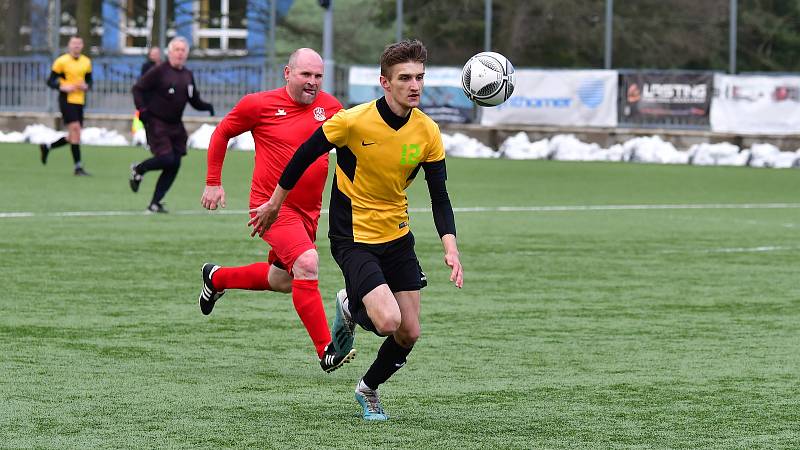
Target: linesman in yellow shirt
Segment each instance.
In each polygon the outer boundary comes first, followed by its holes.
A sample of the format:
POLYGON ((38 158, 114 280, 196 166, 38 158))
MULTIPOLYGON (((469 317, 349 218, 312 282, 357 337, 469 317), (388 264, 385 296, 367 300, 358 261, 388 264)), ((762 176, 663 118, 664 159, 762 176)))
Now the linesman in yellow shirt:
POLYGON ((91 60, 81 53, 84 46, 83 38, 73 35, 69 40, 67 53, 63 54, 54 61, 50 76, 46 83, 51 88, 59 91, 59 108, 68 131, 67 138, 63 137, 52 143, 40 145, 41 164, 46 164, 51 150, 70 143, 74 164, 74 176, 88 176, 89 174, 84 170, 81 158, 80 145, 80 138, 84 115, 84 108, 86 101, 86 93, 92 86, 92 69, 91 60))

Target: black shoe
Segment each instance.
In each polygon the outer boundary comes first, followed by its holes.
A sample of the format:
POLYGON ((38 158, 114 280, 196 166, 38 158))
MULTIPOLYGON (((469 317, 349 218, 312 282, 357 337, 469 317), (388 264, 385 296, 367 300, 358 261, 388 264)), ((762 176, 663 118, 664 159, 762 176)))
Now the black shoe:
POLYGON ((140 184, 142 180, 143 176, 136 171, 136 166, 137 168, 138 163, 134 163, 130 165, 131 173, 129 179, 129 184, 131 189, 134 193, 138 192, 140 184))
POLYGON ((352 349, 346 354, 338 354, 331 342, 325 348, 323 356, 320 359, 320 365, 323 371, 327 373, 333 372, 344 364, 349 362, 355 358, 356 354, 356 350, 352 349))
POLYGON ((75 168, 74 173, 75 176, 89 176, 91 175, 82 168, 83 167, 77 167, 79 168, 75 168))
POLYGON ((147 211, 151 213, 160 213, 164 214, 169 212, 167 211, 161 203, 152 203, 147 207, 147 211))
POLYGON ((49 154, 50 148, 51 147, 47 144, 40 144, 40 158, 42 165, 46 165, 49 154))
POLYGON ((205 263, 201 269, 203 285, 199 297, 199 304, 201 311, 204 315, 209 315, 212 311, 215 305, 215 302, 220 299, 225 292, 224 290, 220 291, 215 290, 211 280, 213 274, 220 266, 210 263, 205 263))

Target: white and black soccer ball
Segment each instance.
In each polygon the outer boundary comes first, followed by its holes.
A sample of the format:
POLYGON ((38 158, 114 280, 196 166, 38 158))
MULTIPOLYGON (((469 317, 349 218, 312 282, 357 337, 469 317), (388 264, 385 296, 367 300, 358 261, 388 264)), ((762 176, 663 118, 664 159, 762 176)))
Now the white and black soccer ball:
POLYGON ((481 52, 470 58, 465 65, 462 71, 462 87, 467 97, 476 104, 489 107, 499 105, 506 101, 513 93, 515 81, 514 67, 508 59, 496 52, 481 52))

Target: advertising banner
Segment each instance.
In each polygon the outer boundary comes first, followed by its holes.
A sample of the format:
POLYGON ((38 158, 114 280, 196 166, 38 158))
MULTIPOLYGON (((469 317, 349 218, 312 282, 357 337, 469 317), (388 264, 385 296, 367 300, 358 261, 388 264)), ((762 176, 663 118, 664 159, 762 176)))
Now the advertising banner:
MULTIPOLYGON (((463 93, 461 85, 461 69, 449 67, 433 67, 427 66, 425 70, 425 81, 420 109, 437 122, 463 123, 471 122, 474 115, 473 105, 463 93)), ((368 102, 383 96, 384 92, 379 83, 380 71, 379 67, 352 66, 349 71, 349 85, 348 104, 354 105, 368 102)))
POLYGON ((524 69, 516 71, 516 83, 513 95, 503 104, 496 107, 482 108, 481 125, 491 125, 519 124, 612 127, 617 126, 617 103, 618 81, 617 70, 533 70, 524 69))
POLYGON ((800 134, 800 76, 757 76, 716 74, 714 78, 715 93, 711 106, 710 121, 712 131, 745 134, 800 134))
POLYGON ((673 73, 637 72, 620 74, 620 123, 635 125, 687 125, 697 127, 708 127, 711 98, 713 91, 713 73, 673 73))

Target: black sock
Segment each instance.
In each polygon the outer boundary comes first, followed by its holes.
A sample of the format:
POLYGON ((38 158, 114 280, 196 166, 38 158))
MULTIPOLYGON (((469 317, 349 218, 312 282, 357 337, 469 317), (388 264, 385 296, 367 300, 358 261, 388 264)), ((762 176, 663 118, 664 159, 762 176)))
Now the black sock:
POLYGON ((376 359, 363 377, 364 383, 372 389, 377 389, 379 385, 383 383, 387 380, 406 363, 406 358, 413 348, 405 348, 401 346, 395 341, 394 336, 388 336, 380 348, 377 355, 376 359))
POLYGON ((65 137, 61 137, 61 138, 54 142, 50 144, 50 148, 56 148, 67 144, 68 142, 65 137))
POLYGON ((81 166, 81 159, 80 144, 71 144, 71 149, 73 160, 75 164, 76 169, 77 168, 81 166))
POLYGON ((142 175, 150 171, 159 170, 163 170, 180 163, 180 156, 173 154, 167 154, 165 155, 155 156, 141 162, 135 167, 136 172, 142 175))
POLYGON ((180 157, 172 158, 172 163, 164 168, 157 181, 155 191, 152 199, 151 204, 159 204, 173 183, 176 177, 180 167, 180 157))

